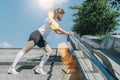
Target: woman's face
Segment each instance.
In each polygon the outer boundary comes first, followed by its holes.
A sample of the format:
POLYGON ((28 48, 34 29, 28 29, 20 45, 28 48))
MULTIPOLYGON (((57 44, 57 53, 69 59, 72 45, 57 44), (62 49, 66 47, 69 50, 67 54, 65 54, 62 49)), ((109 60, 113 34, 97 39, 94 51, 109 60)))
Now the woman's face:
POLYGON ((58 13, 57 16, 57 20, 61 21, 64 14, 62 13, 58 13))

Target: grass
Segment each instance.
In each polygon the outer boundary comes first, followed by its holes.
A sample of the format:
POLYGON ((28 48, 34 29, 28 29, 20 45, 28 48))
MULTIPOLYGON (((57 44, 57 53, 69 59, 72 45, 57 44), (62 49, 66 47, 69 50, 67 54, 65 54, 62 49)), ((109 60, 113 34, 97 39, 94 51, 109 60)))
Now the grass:
POLYGON ((105 35, 96 35, 96 37, 100 38, 102 40, 107 36, 105 35))

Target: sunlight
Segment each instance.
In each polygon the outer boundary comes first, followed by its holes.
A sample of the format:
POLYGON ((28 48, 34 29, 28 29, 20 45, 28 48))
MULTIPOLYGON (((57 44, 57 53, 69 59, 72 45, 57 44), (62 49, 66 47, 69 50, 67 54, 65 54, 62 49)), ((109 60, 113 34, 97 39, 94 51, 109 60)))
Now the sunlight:
POLYGON ((49 9, 53 7, 55 0, 39 0, 39 2, 38 2, 41 8, 45 9, 49 9))
POLYGON ((55 4, 59 4, 60 5, 64 3, 68 2, 68 0, 38 0, 38 2, 41 8, 44 9, 51 9, 55 4))

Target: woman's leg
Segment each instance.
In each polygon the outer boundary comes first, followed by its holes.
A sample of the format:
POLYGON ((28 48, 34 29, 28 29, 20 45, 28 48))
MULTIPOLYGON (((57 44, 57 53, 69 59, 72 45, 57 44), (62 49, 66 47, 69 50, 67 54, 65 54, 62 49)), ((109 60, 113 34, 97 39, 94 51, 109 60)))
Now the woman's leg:
POLYGON ((17 64, 25 53, 26 53, 34 47, 34 41, 30 40, 32 41, 28 41, 24 48, 20 51, 19 51, 14 60, 12 64, 12 65, 8 71, 8 72, 13 74, 17 74, 16 70, 15 69, 15 68, 17 64))
POLYGON ((49 57, 52 52, 52 51, 51 47, 47 44, 43 49, 44 49, 46 53, 44 54, 39 65, 38 66, 35 70, 35 72, 45 75, 43 74, 47 74, 42 70, 44 69, 42 69, 44 65, 47 61, 49 57))
POLYGON ((12 65, 12 67, 15 67, 24 54, 26 53, 34 47, 34 42, 32 41, 28 41, 24 48, 19 52, 18 53, 16 56, 12 65))
POLYGON ((52 51, 51 47, 47 44, 43 49, 44 49, 46 53, 44 54, 39 65, 41 67, 45 66, 44 65, 47 61, 52 52, 52 51))

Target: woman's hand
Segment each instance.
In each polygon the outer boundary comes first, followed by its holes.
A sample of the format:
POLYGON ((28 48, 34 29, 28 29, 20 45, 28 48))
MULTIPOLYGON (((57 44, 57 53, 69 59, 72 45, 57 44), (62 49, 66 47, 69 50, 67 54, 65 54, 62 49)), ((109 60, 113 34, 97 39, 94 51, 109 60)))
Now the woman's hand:
POLYGON ((68 35, 74 35, 74 32, 70 31, 68 35))

